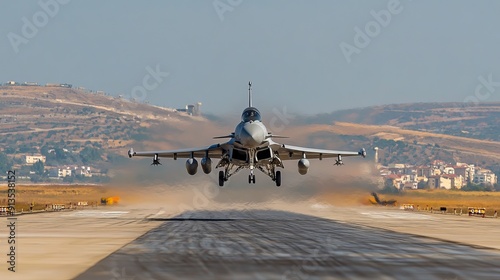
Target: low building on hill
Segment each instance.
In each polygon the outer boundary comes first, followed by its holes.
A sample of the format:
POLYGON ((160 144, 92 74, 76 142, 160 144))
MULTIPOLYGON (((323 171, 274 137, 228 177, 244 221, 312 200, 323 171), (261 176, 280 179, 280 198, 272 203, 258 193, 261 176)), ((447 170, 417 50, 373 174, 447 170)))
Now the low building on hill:
POLYGON ((27 155, 26 154, 25 159, 26 164, 31 165, 37 163, 39 161, 40 161, 44 163, 46 162, 46 156, 40 155, 27 155))
POLYGON ((91 167, 89 166, 81 166, 80 168, 75 166, 74 169, 75 175, 80 175, 86 177, 92 177, 91 167))
POLYGON ((65 177, 72 176, 73 173, 72 172, 73 170, 69 167, 65 167, 67 168, 53 168, 49 170, 49 177, 56 178, 63 178, 65 177))

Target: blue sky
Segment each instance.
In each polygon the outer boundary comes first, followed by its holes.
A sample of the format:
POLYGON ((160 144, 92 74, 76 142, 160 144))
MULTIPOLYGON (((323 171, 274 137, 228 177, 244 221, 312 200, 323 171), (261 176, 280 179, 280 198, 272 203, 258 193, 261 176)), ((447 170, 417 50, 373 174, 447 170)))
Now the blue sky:
POLYGON ((65 0, 9 1, 1 0, 0 16, 0 80, 33 81, 41 83, 64 82, 94 90, 103 90, 111 94, 130 96, 138 86, 148 90, 138 91, 151 103, 171 107, 181 107, 188 103, 203 102, 203 111, 216 113, 220 110, 228 113, 239 112, 247 105, 247 82, 252 79, 254 91, 254 105, 265 110, 286 107, 288 111, 310 114, 329 112, 334 110, 391 103, 461 101, 474 95, 482 77, 494 83, 480 89, 480 101, 500 101, 500 16, 500 1, 369 0, 361 1, 232 0, 182 1, 65 0), (342 49, 342 45, 358 50, 346 56, 342 49), (162 74, 155 79, 149 72, 159 70, 162 74), (357 35, 357 27, 363 34, 357 35), (36 31, 25 26, 34 26, 36 31))

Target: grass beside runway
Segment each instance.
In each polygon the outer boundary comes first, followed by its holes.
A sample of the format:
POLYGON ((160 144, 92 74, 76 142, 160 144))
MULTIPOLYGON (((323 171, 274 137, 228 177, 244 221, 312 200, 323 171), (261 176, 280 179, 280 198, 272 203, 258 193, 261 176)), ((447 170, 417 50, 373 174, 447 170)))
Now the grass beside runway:
POLYGON ((495 210, 500 211, 500 192, 468 192, 456 190, 412 190, 397 194, 380 194, 381 199, 386 200, 394 199, 397 200, 397 205, 410 204, 419 205, 421 211, 431 207, 435 210, 438 211, 440 207, 447 207, 449 213, 451 211, 455 208, 459 211, 459 209, 467 209, 467 207, 483 207, 487 209, 486 215, 493 215, 495 210))
MULTIPOLYGON (((28 211, 32 202, 34 205, 32 210, 44 210, 47 205, 57 204, 74 205, 80 202, 86 201, 90 205, 93 203, 100 203, 101 197, 106 197, 114 194, 104 186, 94 185, 45 185, 39 184, 22 185, 18 184, 16 187, 16 211, 28 211)), ((3 185, 0 185, 0 206, 7 204, 7 184, 3 185)))
MULTIPOLYGON (((33 184, 29 185, 17 185, 16 190, 16 208, 19 212, 21 209, 28 210, 31 203, 35 203, 33 210, 40 210, 45 209, 45 205, 58 204, 74 204, 80 201, 87 201, 90 205, 93 203, 99 203, 102 197, 115 196, 126 196, 126 191, 121 192, 119 188, 103 185, 42 185, 33 184)), ((493 215, 495 210, 500 211, 500 192, 467 192, 456 190, 412 190, 397 194, 380 194, 380 199, 385 200, 395 199, 398 207, 403 204, 412 204, 420 207, 421 211, 431 207, 435 210, 439 210, 440 207, 447 207, 450 212, 455 208, 459 211, 460 207, 466 213, 467 207, 483 207, 487 209, 487 215, 493 215)), ((313 199, 319 202, 339 206, 369 205, 372 198, 369 191, 365 189, 361 190, 354 187, 351 189, 333 190, 317 194, 313 199)), ((7 203, 7 185, 0 185, 0 206, 7 203)))

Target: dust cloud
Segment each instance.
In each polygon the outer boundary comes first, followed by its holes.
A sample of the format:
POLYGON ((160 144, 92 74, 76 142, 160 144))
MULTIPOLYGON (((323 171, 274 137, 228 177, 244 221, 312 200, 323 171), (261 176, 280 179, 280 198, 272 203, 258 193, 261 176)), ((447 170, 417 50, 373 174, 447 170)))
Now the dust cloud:
MULTIPOLYGON (((190 210, 248 209, 285 208, 290 209, 291 206, 306 207, 317 204, 336 205, 359 205, 367 203, 370 192, 377 189, 375 165, 367 159, 345 157, 343 166, 334 166, 335 159, 311 160, 311 167, 307 175, 300 175, 297 170, 297 161, 284 161, 285 169, 278 168, 282 171, 282 187, 276 187, 274 182, 266 174, 256 171, 256 184, 248 184, 247 180, 249 171, 245 169, 233 176, 222 188, 218 186, 218 170, 214 169, 219 159, 213 159, 212 173, 207 175, 199 169, 195 176, 188 175, 185 169, 185 159, 174 160, 170 159, 163 159, 160 166, 150 166, 151 158, 139 158, 127 159, 115 166, 113 172, 114 176, 108 188, 120 195, 122 204, 154 207, 181 212, 190 210)), ((140 149, 159 150, 201 146, 215 143, 222 140, 213 140, 212 136, 226 135, 233 131, 234 127, 224 126, 203 120, 158 126, 150 129, 154 132, 154 139, 141 143, 140 149)))
POLYGON ((296 169, 296 161, 285 162, 285 168, 282 172, 283 179, 281 187, 276 187, 273 181, 263 173, 256 173, 256 184, 247 184, 248 171, 244 170, 231 177, 224 187, 219 187, 216 169, 207 175, 200 171, 194 176, 188 175, 184 167, 184 160, 164 160, 164 166, 149 166, 149 160, 134 161, 133 167, 129 164, 122 170, 123 174, 116 176, 108 187, 117 193, 122 199, 121 204, 162 208, 171 211, 183 212, 189 210, 258 209, 286 209, 290 210, 291 206, 304 207, 320 204, 342 206, 350 206, 367 204, 370 192, 377 189, 376 183, 361 169, 369 169, 369 164, 363 163, 358 160, 346 161, 347 165, 339 167, 333 165, 333 161, 311 161, 311 169, 307 175, 299 175, 296 169))

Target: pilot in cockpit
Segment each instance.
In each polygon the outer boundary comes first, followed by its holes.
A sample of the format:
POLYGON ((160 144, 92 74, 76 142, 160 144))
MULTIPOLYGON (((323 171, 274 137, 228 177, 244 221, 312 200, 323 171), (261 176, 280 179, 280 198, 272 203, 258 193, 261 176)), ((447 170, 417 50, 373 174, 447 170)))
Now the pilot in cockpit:
POLYGON ((259 112, 257 109, 253 108, 248 108, 243 112, 242 117, 242 121, 246 122, 255 121, 261 121, 261 117, 259 112))

